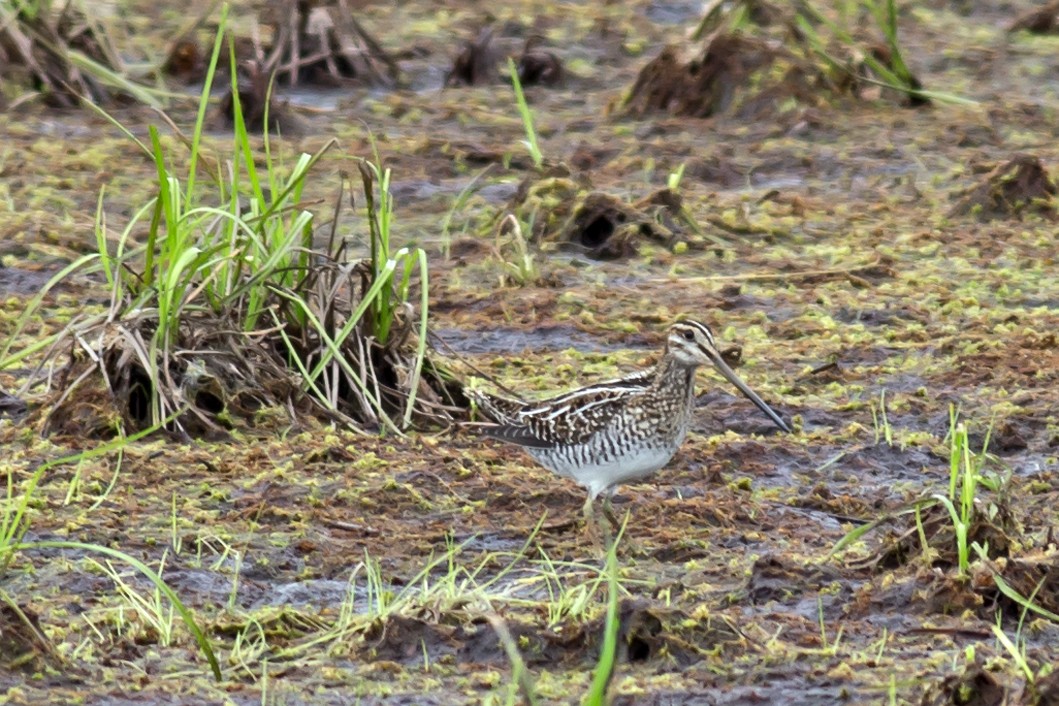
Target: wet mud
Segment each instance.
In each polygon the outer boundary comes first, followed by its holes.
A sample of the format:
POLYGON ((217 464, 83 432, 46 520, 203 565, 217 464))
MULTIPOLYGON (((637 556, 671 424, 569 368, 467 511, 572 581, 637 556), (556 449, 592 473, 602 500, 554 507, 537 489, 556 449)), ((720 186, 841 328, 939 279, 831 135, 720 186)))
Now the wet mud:
MULTIPOLYGON (((430 312, 436 357, 463 380, 478 377, 530 399, 625 374, 658 361, 666 325, 680 315, 708 322, 739 375, 796 428, 784 435, 716 374, 700 371, 692 433, 667 467, 644 482, 620 487, 612 505, 628 522, 618 550, 619 663, 609 689, 613 704, 1049 704, 1059 692, 1059 548, 1058 293, 1054 210, 1059 94, 1051 73, 1055 8, 1032 17, 1033 4, 898 3, 901 47, 921 87, 972 99, 975 104, 906 101, 858 63, 846 85, 803 44, 777 44, 786 24, 692 40, 700 4, 656 1, 613 4, 513 3, 484 10, 472 2, 359 4, 358 24, 379 46, 384 81, 342 81, 324 105, 288 85, 275 90, 291 123, 272 139, 291 161, 337 137, 304 198, 325 223, 342 180, 375 145, 394 176, 396 238, 424 246, 430 255, 430 312), (960 576, 956 529, 938 496, 949 493, 954 413, 963 422, 983 479, 967 531, 984 553, 960 576), (518 62, 546 162, 535 170, 506 72, 506 57, 518 62), (510 212, 523 221, 530 262, 513 263, 520 243, 498 224, 510 212), (1013 640, 1030 674, 996 636, 994 625, 1013 640)), ((215 683, 178 618, 171 637, 134 610, 101 556, 69 548, 18 552, 0 576, 0 688, 10 703, 501 704, 522 698, 497 625, 510 632, 542 703, 581 703, 600 653, 607 599, 604 558, 582 521, 583 489, 534 465, 526 455, 454 424, 402 438, 352 432, 310 417, 291 425, 235 423, 202 438, 159 437, 134 444, 123 456, 51 469, 40 481, 25 541, 81 541, 119 548, 159 570, 203 626, 219 653, 224 679, 215 683)), ((110 227, 117 228, 150 197, 155 165, 104 119, 29 101, 0 116, 4 210, 0 204, 0 335, 11 334, 26 303, 54 273, 94 247, 93 219, 101 187, 110 227)), ((12 396, 28 369, 0 373, 0 419, 7 475, 18 488, 40 463, 93 444, 75 425, 41 438, 42 402, 12 396)), ((107 300, 103 282, 78 280, 56 287, 24 336, 44 335, 107 300)), ((134 1, 136 41, 164 48, 180 23, 134 1), (148 31, 155 22, 174 24, 167 38, 148 31)), ((363 217, 346 209, 337 219, 354 255, 366 255, 363 217)), ((114 115, 142 139, 158 116, 145 108, 119 107, 114 115)), ((118 577, 145 596, 154 590, 141 575, 113 561, 118 577)), ((859 15, 861 49, 883 40, 869 15, 859 15)), ((190 101, 169 110, 185 131, 196 117, 190 101)), ((180 46, 181 65, 200 65, 204 50, 180 46)), ((222 148, 230 137, 219 122, 206 139, 222 148)), ((190 37, 208 42, 208 22, 190 37)))

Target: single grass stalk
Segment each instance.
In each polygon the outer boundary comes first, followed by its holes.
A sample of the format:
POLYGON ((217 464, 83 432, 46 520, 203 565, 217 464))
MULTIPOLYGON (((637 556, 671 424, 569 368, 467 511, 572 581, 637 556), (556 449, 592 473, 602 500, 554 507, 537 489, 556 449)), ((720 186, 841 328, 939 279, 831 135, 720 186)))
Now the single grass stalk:
MULTIPOLYGON (((0 588, 0 602, 16 617, 22 631, 28 634, 40 654, 46 654, 64 667, 69 666, 68 655, 63 654, 56 650, 49 639, 43 633, 35 620, 30 618, 19 604, 5 591, 0 588)), ((38 653, 29 649, 22 657, 14 660, 9 659, 10 655, 5 653, 5 670, 10 671, 28 665, 34 660, 38 653)), ((5 621, 10 627, 11 621, 8 617, 5 621)), ((14 631, 8 626, 8 630, 14 631)), ((75 660, 76 655, 72 655, 75 660)))
POLYGON ((667 177, 667 188, 672 191, 678 191, 683 179, 687 163, 683 161, 677 169, 669 173, 667 177))
POLYGON ((171 510, 170 531, 171 547, 175 555, 179 556, 182 546, 182 539, 179 534, 177 524, 177 512, 176 499, 177 495, 175 489, 171 496, 171 510))
POLYGON ((533 680, 519 650, 518 646, 505 621, 495 613, 488 613, 486 617, 499 639, 511 666, 513 687, 507 704, 514 704, 515 693, 521 693, 525 703, 531 706, 536 706, 539 702, 536 695, 533 680))
POLYGON ((918 505, 915 509, 915 519, 917 535, 921 545, 922 553, 924 558, 928 557, 930 550, 929 543, 926 534, 922 519, 922 513, 920 508, 918 505))
POLYGON ((508 67, 516 99, 517 106, 526 132, 526 139, 523 143, 527 148, 536 169, 540 170, 543 166, 544 158, 539 145, 531 111, 526 100, 518 74, 517 67, 513 58, 508 57, 508 67))
POLYGON ((270 697, 269 688, 270 682, 268 668, 268 660, 266 659, 261 662, 261 675, 259 680, 261 692, 261 706, 268 706, 273 703, 273 699, 270 697))
POLYGON ((219 61, 229 9, 228 3, 224 3, 221 8, 221 12, 218 22, 219 29, 215 36, 211 55, 199 100, 190 148, 190 157, 188 173, 188 187, 189 193, 194 193, 195 183, 197 172, 197 165, 201 151, 201 142, 205 124, 205 120, 209 109, 209 103, 216 71, 219 61))
POLYGON ((969 549, 968 540, 969 522, 957 510, 950 499, 940 494, 935 494, 934 497, 949 513, 954 530, 957 548, 958 566, 958 578, 966 578, 969 574, 969 549))
POLYGON ((440 228, 441 233, 440 238, 441 242, 443 259, 448 262, 451 256, 451 228, 452 220, 456 212, 464 208, 467 204, 479 181, 493 168, 494 164, 489 164, 475 175, 461 190, 457 195, 442 221, 440 228))
POLYGON ((1004 632, 998 624, 991 625, 994 635, 1007 652, 1012 659, 1025 676, 1027 683, 1034 684, 1036 680, 1036 676, 1027 661, 1024 651, 1019 649, 1004 632))
MULTIPOLYGON (((421 275, 420 282, 420 319, 418 332, 416 353, 413 368, 402 426, 406 429, 410 427, 426 355, 426 350, 428 339, 429 278, 426 252, 420 248, 415 249, 421 275)), ((408 270, 407 265, 411 263, 410 259, 406 264, 406 281, 408 270)), ((401 296, 407 297, 407 287, 401 296)))

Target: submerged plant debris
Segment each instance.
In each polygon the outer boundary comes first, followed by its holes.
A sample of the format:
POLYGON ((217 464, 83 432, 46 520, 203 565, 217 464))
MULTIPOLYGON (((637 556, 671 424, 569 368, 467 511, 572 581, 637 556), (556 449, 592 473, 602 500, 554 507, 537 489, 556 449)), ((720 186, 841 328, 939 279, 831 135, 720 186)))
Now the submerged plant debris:
POLYGON ((1032 211, 1048 217, 1055 217, 1054 198, 1056 194, 1056 185, 1038 156, 1023 154, 995 167, 986 174, 979 185, 958 196, 959 200, 951 211, 951 215, 974 215, 980 219, 987 220, 1020 216, 1023 212, 1032 211))
MULTIPOLYGON (((270 130, 233 151, 232 132, 217 122, 201 132, 200 160, 190 160, 198 102, 168 95, 167 122, 145 104, 111 106, 113 117, 144 145, 90 109, 56 111, 23 68, 1 67, 0 360, 1 476, 9 490, 0 513, 0 694, 9 703, 216 703, 397 704, 582 703, 604 651, 608 605, 617 619, 616 666, 605 687, 612 704, 721 703, 1051 704, 1059 691, 1059 420, 1059 281, 1055 261, 1056 97, 1042 68, 1054 64, 1054 37, 1008 29, 1037 3, 746 2, 506 3, 332 3, 282 4, 279 21, 256 2, 229 6, 237 62, 293 121, 276 125, 239 96, 244 118, 270 130), (460 385, 476 376, 527 400, 618 376, 657 362, 667 324, 683 315, 707 322, 748 384, 796 427, 793 435, 768 434, 770 421, 708 370, 699 374, 693 431, 665 470, 618 490, 612 505, 626 523, 612 577, 581 519, 584 490, 460 425, 467 412, 460 385), (269 221, 298 222, 289 279, 254 304, 255 327, 209 294, 232 259, 206 247, 166 358, 151 346, 161 316, 145 299, 120 297, 101 271, 52 279, 102 246, 138 295, 158 292, 144 261, 160 174, 155 148, 183 186, 190 173, 210 197, 185 206, 175 224, 239 222, 246 253, 269 221), (221 676, 150 576, 113 553, 121 552, 160 574, 211 642, 221 676), (368 292, 389 292, 387 332, 366 325, 335 342, 368 292), (500 59, 515 59, 544 162, 539 167, 500 59), (377 183, 348 197, 350 177, 369 164, 390 168, 387 210, 377 183), (406 425, 375 424, 370 400, 403 422, 411 389, 423 400, 406 425), (453 78, 458 38, 475 37, 497 56, 469 56, 453 78), (155 394, 165 395, 166 430, 121 445, 122 436, 156 427, 155 394), (325 357, 329 387, 311 402, 305 384, 325 357), (320 155, 297 188, 286 179, 309 155, 320 155), (305 19, 322 7, 335 24, 309 32, 305 19), (380 264, 393 261, 391 286, 374 288, 380 264), (414 360, 431 343, 417 383, 414 360), (393 247, 374 236, 386 220, 393 247), (230 175, 256 173, 230 190, 230 175), (424 310, 432 335, 419 339, 424 310)), ((218 13, 182 17, 162 3, 120 0, 89 24, 124 57, 147 57, 192 82, 209 60, 218 13)), ((229 46, 223 42, 212 114, 223 107, 229 46)), ((251 285, 233 276, 232 303, 251 285)))

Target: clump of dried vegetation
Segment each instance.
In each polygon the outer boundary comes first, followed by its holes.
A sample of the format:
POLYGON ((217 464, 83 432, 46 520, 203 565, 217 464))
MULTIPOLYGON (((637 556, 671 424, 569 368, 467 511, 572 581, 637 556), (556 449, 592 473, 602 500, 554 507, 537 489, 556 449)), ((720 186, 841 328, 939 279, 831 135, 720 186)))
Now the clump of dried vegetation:
POLYGON ((1004 163, 992 166, 978 184, 963 192, 953 195, 957 202, 950 211, 949 216, 972 215, 983 221, 1006 218, 1021 218, 1024 214, 1035 213, 1053 219, 1056 214, 1054 200, 1056 193, 1056 185, 1038 156, 1020 153, 1004 163))
POLYGON ((77 2, 58 3, 42 0, 38 2, 0 3, 0 77, 26 87, 29 91, 18 99, 23 101, 41 95, 49 104, 59 107, 74 107, 84 100, 94 104, 107 104, 118 96, 127 96, 150 105, 158 104, 154 92, 135 82, 140 77, 133 76, 114 41, 115 29, 106 25, 100 14, 77 2))
MULTIPOLYGON (((121 37, 119 22, 111 20, 83 0, 41 1, 0 4, 0 63, 4 79, 28 89, 18 100, 41 96, 50 104, 69 108, 85 101, 97 106, 128 98, 160 108, 170 96, 152 85, 161 73, 186 84, 207 80, 209 50, 196 36, 216 7, 212 4, 178 31, 160 61, 149 60, 133 65, 121 58, 128 48, 114 40, 121 37)), ((271 128, 291 126, 283 121, 283 105, 272 101, 272 82, 289 86, 304 84, 331 87, 350 85, 395 85, 401 77, 396 62, 358 21, 348 0, 271 0, 253 19, 250 35, 231 38, 238 71, 222 66, 222 74, 231 70, 242 101, 243 120, 256 132, 264 127, 264 114, 272 114, 271 128)), ((223 101, 221 111, 230 126, 234 121, 231 96, 223 101)))
MULTIPOLYGON (((187 435, 219 433, 239 420, 252 425, 267 422, 278 408, 289 425, 306 413, 332 419, 353 429, 398 433, 416 424, 446 423, 456 389, 427 358, 427 267, 423 250, 396 246, 393 203, 389 195, 390 173, 377 157, 358 163, 371 251, 368 258, 352 258, 336 229, 340 199, 325 247, 315 244, 315 216, 302 205, 310 169, 334 143, 313 154, 302 154, 287 171, 273 158, 266 131, 264 168, 257 167, 237 91, 232 101, 235 120, 233 151, 223 158, 207 153, 200 143, 210 85, 203 91, 186 176, 178 176, 155 128, 149 145, 138 144, 157 166, 157 193, 117 233, 106 223, 102 193, 96 221, 96 251, 80 259, 53 279, 21 318, 18 330, 0 354, 0 366, 35 364, 20 393, 48 400, 40 408, 44 430, 96 437, 113 435, 119 425, 134 430, 163 425, 187 435), (58 333, 16 349, 16 343, 52 286, 73 273, 88 273, 105 281, 111 300, 106 310, 78 317, 58 333)), ((211 63, 215 66, 223 45, 218 34, 211 63)))
POLYGON ((621 111, 635 115, 658 112, 703 118, 723 114, 758 120, 835 102, 848 95, 867 100, 890 94, 910 107, 937 100, 960 100, 953 96, 927 91, 908 67, 897 35, 897 5, 891 0, 870 0, 853 4, 856 16, 835 20, 806 1, 784 6, 759 0, 743 0, 734 3, 710 2, 693 36, 694 46, 669 45, 644 67, 622 100, 621 111), (874 25, 876 32, 868 33, 858 29, 874 25))
POLYGON ((1059 621, 1059 578, 1055 571, 1056 546, 1053 528, 1026 527, 1020 519, 1011 487, 1011 473, 993 470, 996 459, 987 454, 991 432, 987 432, 981 450, 972 450, 966 423, 958 421, 956 411, 951 409, 948 438, 949 452, 949 491, 923 497, 902 510, 854 529, 835 546, 837 552, 876 527, 896 522, 873 552, 852 564, 891 576, 894 569, 910 566, 915 572, 911 580, 923 586, 916 594, 915 602, 930 612, 953 613, 965 610, 976 611, 985 619, 1002 614, 1022 622, 1028 615, 1059 621))

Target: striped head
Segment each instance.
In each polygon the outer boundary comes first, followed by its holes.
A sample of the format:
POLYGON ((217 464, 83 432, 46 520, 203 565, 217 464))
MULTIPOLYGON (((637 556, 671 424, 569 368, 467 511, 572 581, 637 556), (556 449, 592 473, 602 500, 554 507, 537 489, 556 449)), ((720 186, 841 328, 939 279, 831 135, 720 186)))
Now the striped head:
POLYGON ((715 364, 721 357, 712 333, 706 325, 696 321, 687 320, 674 323, 668 330, 666 345, 667 352, 679 364, 684 367, 693 368, 703 365, 715 364))
POLYGON ((669 329, 666 344, 666 355, 680 366, 693 369, 701 365, 710 364, 773 421, 782 430, 790 432, 788 424, 739 378, 723 359, 710 329, 698 321, 686 320, 674 323, 669 329))

